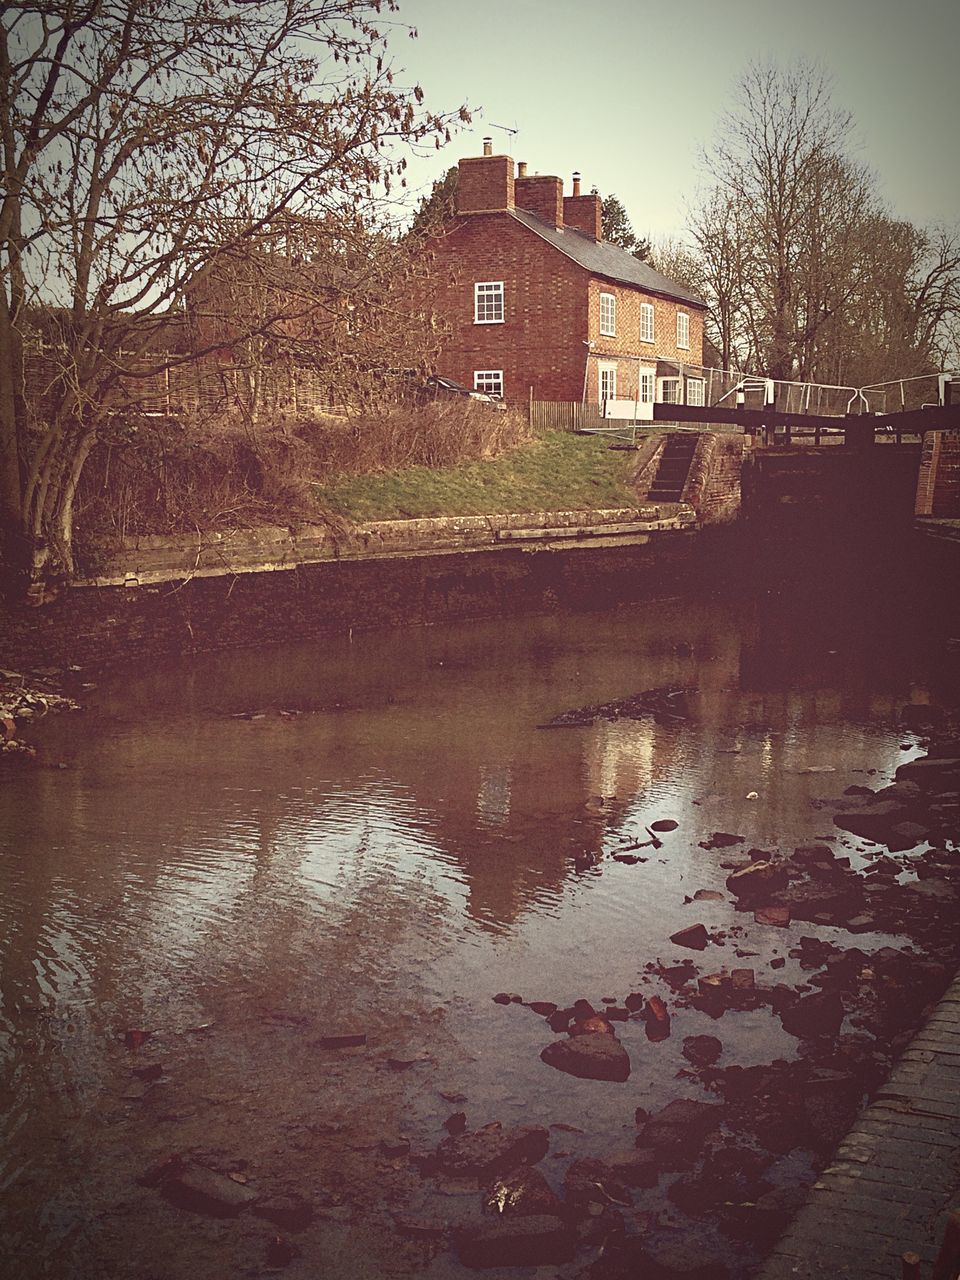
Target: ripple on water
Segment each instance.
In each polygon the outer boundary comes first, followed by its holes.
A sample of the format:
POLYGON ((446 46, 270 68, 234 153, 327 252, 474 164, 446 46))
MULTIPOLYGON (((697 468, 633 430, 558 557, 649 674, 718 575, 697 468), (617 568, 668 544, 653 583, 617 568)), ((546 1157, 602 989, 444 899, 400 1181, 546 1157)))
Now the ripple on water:
MULTIPOLYGON (((689 957, 668 935, 695 920, 729 935, 694 958, 703 970, 741 962, 764 974, 770 957, 787 953, 802 933, 833 934, 809 923, 742 936, 753 921, 724 902, 690 901, 698 888, 723 888, 726 854, 700 847, 714 829, 743 835, 742 849, 784 847, 830 832, 830 797, 902 761, 895 715, 903 681, 846 695, 755 680, 754 640, 718 608, 662 601, 655 610, 593 619, 545 618, 509 626, 465 628, 288 651, 294 666, 256 654, 198 661, 189 701, 180 671, 151 675, 149 698, 124 683, 111 696, 122 723, 91 718, 64 749, 72 768, 18 776, 11 845, 0 865, 1 1046, 9 1089, 0 1095, 0 1179, 30 1211, 52 1205, 37 1256, 49 1272, 72 1227, 72 1198, 87 1195, 94 1225, 124 1199, 152 1144, 187 1132, 201 1146, 246 1142, 267 1165, 293 1130, 334 1091, 347 1108, 370 1108, 369 1087, 391 1080, 432 1141, 447 1112, 436 1091, 468 1094, 471 1121, 565 1121, 585 1131, 568 1138, 578 1155, 632 1142, 635 1101, 652 1108, 699 1087, 683 1076, 686 1035, 720 1033, 727 1065, 794 1056, 797 1046, 767 1010, 727 1015, 719 1027, 702 1011, 677 1009, 672 1038, 652 1044, 638 1020, 621 1025, 634 1068, 629 1093, 559 1075, 538 1058, 553 1033, 530 1009, 492 1002, 500 990, 562 1004, 668 990, 652 966, 689 957), (533 727, 563 710, 674 682, 700 687, 688 722, 620 721, 549 733, 533 727), (132 1060, 121 1039, 126 1027, 155 1031, 147 1052, 173 1066, 161 1126, 128 1123, 152 1112, 126 1102, 132 1060), (370 1030, 369 1076, 351 1061, 317 1060, 316 1027, 370 1030), (264 705, 270 712, 258 722, 229 720, 222 711, 264 705), (650 846, 648 826, 665 817, 679 825, 650 846), (386 1054, 415 1063, 403 1073, 382 1069, 386 1054), (334 700, 356 692, 355 709, 330 711, 334 700), (618 863, 615 854, 633 845, 642 862, 618 863), (274 711, 294 704, 304 713, 290 721, 274 711)), ((776 981, 802 981, 789 958, 776 981)), ((864 950, 888 940, 860 934, 864 950)), ((5 1241, 27 1239, 14 1221, 5 1241)))

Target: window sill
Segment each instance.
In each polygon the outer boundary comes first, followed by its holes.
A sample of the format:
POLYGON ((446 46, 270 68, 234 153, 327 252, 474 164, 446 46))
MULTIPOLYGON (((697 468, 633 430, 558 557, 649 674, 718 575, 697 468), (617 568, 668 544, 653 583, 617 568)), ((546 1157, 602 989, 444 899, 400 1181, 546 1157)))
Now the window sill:
POLYGON ((505 319, 493 320, 483 320, 475 319, 473 323, 476 325, 490 325, 505 324, 505 319))

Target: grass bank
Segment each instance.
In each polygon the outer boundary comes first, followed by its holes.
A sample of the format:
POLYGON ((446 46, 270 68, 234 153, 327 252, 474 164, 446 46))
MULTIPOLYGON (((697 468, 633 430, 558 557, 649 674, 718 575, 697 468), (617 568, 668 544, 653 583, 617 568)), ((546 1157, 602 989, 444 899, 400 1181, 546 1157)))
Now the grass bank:
POLYGON ((437 467, 414 466, 338 477, 314 487, 318 505, 335 515, 354 521, 382 520, 455 515, 489 515, 514 512, 611 508, 635 505, 637 499, 629 481, 637 460, 633 452, 612 450, 605 439, 551 431, 500 456, 437 467))

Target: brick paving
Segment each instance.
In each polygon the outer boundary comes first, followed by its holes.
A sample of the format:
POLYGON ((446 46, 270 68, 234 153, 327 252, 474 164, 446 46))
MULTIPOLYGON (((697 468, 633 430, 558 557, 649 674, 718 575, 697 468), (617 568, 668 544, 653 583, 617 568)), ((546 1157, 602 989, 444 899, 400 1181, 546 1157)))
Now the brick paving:
POLYGON ((921 1028, 870 1105, 862 1113, 758 1275, 757 1280, 840 1280, 901 1280, 901 1254, 909 1249, 921 1255, 926 1273, 939 1247, 948 1211, 960 1207, 960 980, 958 976, 926 1024, 921 1028))

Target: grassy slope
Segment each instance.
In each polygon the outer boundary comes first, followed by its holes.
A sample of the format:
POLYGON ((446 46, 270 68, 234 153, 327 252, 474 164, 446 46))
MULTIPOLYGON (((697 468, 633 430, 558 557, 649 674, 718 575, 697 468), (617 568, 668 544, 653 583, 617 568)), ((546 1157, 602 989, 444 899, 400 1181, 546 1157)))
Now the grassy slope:
POLYGON ((636 505, 637 498, 628 481, 637 462, 634 452, 611 450, 606 439, 551 431, 530 445, 495 459, 436 469, 422 467, 344 477, 316 489, 319 503, 330 512, 355 520, 381 520, 450 515, 479 515, 512 512, 590 509, 636 505))

